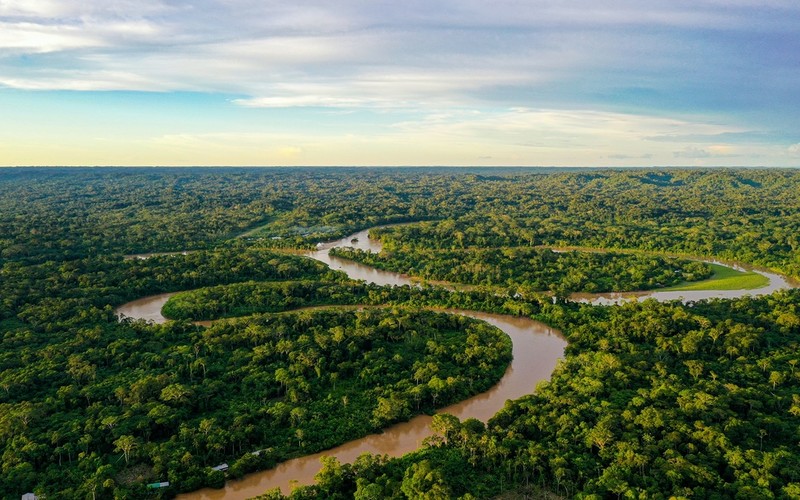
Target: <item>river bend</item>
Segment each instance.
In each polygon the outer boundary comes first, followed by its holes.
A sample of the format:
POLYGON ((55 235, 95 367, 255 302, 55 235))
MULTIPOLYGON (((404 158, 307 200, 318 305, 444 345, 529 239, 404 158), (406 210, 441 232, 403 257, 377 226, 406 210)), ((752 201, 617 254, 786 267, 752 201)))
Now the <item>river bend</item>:
MULTIPOLYGON (((450 309, 451 313, 462 314, 485 321, 499 328, 509 335, 513 343, 513 359, 502 379, 492 389, 438 411, 456 415, 459 419, 474 418, 486 421, 504 406, 505 402, 532 393, 539 381, 548 380, 559 358, 563 356, 566 341, 560 332, 540 322, 522 317, 450 309)), ((280 487, 284 493, 288 493, 292 484, 310 484, 321 467, 319 460, 321 456, 335 456, 342 462, 351 462, 365 452, 399 456, 419 448, 424 438, 431 435, 430 416, 422 415, 385 429, 383 433, 370 435, 322 452, 287 461, 270 470, 250 474, 241 479, 228 481, 223 489, 207 489, 180 495, 179 499, 245 499, 261 494, 274 487, 280 487)), ((368 229, 339 240, 320 244, 317 248, 304 254, 329 265, 332 269, 343 271, 351 278, 381 285, 414 285, 408 276, 375 268, 329 255, 330 249, 347 246, 375 252, 381 249, 380 242, 368 238, 368 229)), ((794 286, 779 275, 759 271, 770 279, 769 285, 759 290, 660 292, 656 291, 633 293, 576 295, 574 299, 597 304, 606 304, 652 297, 658 300, 696 300, 715 297, 733 298, 742 296, 769 293, 794 286)), ((144 298, 124 304, 116 310, 119 315, 159 323, 167 320, 161 314, 161 308, 174 293, 167 293, 144 298)))

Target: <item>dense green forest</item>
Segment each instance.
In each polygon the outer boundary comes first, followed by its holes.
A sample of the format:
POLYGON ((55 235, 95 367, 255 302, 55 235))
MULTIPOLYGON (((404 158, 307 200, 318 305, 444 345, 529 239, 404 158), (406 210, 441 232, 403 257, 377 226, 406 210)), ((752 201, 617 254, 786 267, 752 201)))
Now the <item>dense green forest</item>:
POLYGON ((794 170, 729 170, 560 170, 514 169, 157 169, 1 169, 0 174, 0 262, 67 259, 102 254, 184 250, 217 246, 246 230, 260 228, 248 237, 262 237, 272 246, 300 246, 388 222, 440 219, 442 224, 418 227, 429 236, 428 248, 488 247, 545 245, 608 248, 635 248, 741 260, 800 276, 797 252, 800 247, 800 175, 794 170))
POLYGON ((178 322, 162 326, 127 321, 118 327, 80 330, 77 337, 37 348, 21 337, 7 336, 4 342, 4 373, 14 372, 25 379, 3 378, 6 394, 0 406, 0 436, 5 448, 2 491, 39 486, 44 494, 71 497, 89 494, 110 495, 117 487, 144 494, 146 482, 166 478, 183 492, 208 485, 220 485, 224 475, 206 468, 238 456, 229 473, 235 476, 294 456, 320 450, 379 429, 388 424, 483 391, 499 380, 510 358, 511 341, 497 329, 463 316, 402 310, 370 309, 362 311, 333 309, 255 316, 219 323, 205 329, 178 322), (98 470, 84 478, 86 463, 94 463, 98 470), (120 471, 120 456, 124 465, 148 464, 120 471), (61 478, 67 472, 73 474, 72 480, 61 478), (265 450, 256 457, 250 452, 265 450))
MULTIPOLYGON (((421 243, 405 250, 395 242, 390 246, 396 250, 375 253, 349 248, 333 248, 330 254, 366 264, 381 269, 404 273, 427 280, 473 285, 502 286, 516 289, 523 293, 535 291, 550 291, 564 296, 574 292, 608 292, 646 290, 671 286, 684 282, 698 281, 710 277, 712 273, 709 264, 666 257, 627 253, 574 251, 560 252, 538 248, 481 248, 450 250, 427 250, 421 243)), ((383 240, 389 239, 383 232, 383 240)))
POLYGON ((507 337, 479 321, 422 310, 427 307, 449 307, 530 316, 562 329, 570 342, 565 361, 536 393, 510 404, 487 424, 436 416, 437 435, 422 449, 402 458, 365 457, 352 465, 327 461, 316 487, 296 490, 293 496, 315 498, 411 498, 488 497, 505 492, 587 497, 800 498, 800 354, 800 293, 792 291, 761 298, 597 307, 552 300, 536 291, 649 288, 707 275, 708 267, 665 254, 736 259, 800 278, 800 171, 789 170, 283 169, 140 169, 0 169, 0 493, 10 499, 32 490, 56 498, 152 498, 223 482, 224 475, 208 468, 227 460, 230 477, 271 466, 281 459, 318 450, 487 388, 500 377, 511 353, 507 337), (290 252, 358 230, 398 222, 411 223, 372 230, 390 257, 349 256, 430 279, 474 284, 458 292, 439 287, 382 287, 352 282, 321 264, 290 252), (179 291, 164 311, 179 320, 160 325, 116 318, 113 308, 140 296, 179 291), (609 249, 615 252, 552 254, 546 246, 609 249), (186 320, 252 315, 203 328, 186 320), (126 253, 186 251, 191 253, 126 260, 126 253), (145 489, 148 480, 169 480, 173 486, 165 492, 145 489), (285 313, 287 309, 328 305, 337 307, 285 313))
POLYGON ((124 259, 119 256, 102 256, 65 261, 51 261, 25 266, 15 262, 6 263, 3 267, 3 291, 0 318, 19 317, 37 326, 45 325, 59 317, 65 318, 80 307, 85 309, 102 308, 144 296, 164 292, 183 290, 206 285, 253 280, 280 280, 317 277, 326 278, 344 277, 316 261, 277 253, 271 250, 254 247, 244 248, 239 246, 215 251, 200 251, 184 255, 157 256, 146 259, 124 259))
POLYGON ((470 494, 480 498, 496 495, 511 485, 534 497, 545 490, 569 497, 608 498, 797 498, 800 492, 800 410, 798 354, 800 339, 800 293, 793 291, 759 299, 718 300, 687 305, 649 301, 605 308, 573 305, 545 306, 539 316, 564 329, 570 343, 565 361, 556 370, 550 382, 540 384, 535 394, 510 403, 484 427, 473 422, 442 417, 436 436, 420 451, 395 460, 372 460, 351 466, 330 462, 318 477, 319 485, 294 492, 292 498, 450 498, 470 494))

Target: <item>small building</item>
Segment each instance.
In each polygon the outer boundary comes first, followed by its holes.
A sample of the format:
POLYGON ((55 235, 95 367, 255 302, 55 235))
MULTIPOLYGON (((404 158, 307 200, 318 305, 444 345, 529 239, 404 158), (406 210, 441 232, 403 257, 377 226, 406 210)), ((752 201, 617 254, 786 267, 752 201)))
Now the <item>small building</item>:
POLYGON ((229 465, 226 463, 224 463, 219 465, 211 468, 213 469, 211 470, 217 471, 224 472, 228 470, 229 469, 229 465))
POLYGON ((157 489, 169 487, 170 486, 170 482, 166 481, 167 482, 160 482, 152 483, 147 485, 147 488, 153 489, 157 489))
POLYGON ((38 498, 34 493, 26 493, 22 495, 21 500, 38 500, 39 496, 38 498))

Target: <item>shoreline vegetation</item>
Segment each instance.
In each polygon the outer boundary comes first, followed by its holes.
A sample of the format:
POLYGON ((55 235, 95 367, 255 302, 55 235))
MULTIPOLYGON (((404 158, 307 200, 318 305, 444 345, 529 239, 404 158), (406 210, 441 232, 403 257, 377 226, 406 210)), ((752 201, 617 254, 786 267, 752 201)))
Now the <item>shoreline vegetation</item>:
POLYGON ((767 285, 770 281, 767 277, 752 271, 743 271, 735 269, 731 267, 712 263, 710 264, 713 274, 707 279, 689 283, 681 283, 675 286, 663 289, 667 291, 715 290, 751 290, 760 288, 767 285))
MULTIPOLYGON (((364 303, 370 295, 369 288, 373 294, 378 291, 380 287, 361 284, 355 282, 347 283, 292 282, 286 283, 257 283, 253 282, 209 288, 180 293, 170 298, 163 310, 167 317, 186 319, 210 319, 216 317, 235 317, 246 314, 257 314, 265 312, 276 312, 282 307, 320 307, 320 304, 329 303, 331 297, 336 297, 337 303, 346 304, 364 303), (217 309, 210 309, 208 304, 215 304, 217 309)), ((738 279, 746 274, 718 264, 711 264, 711 268, 716 274, 717 279, 738 279)), ((395 300, 384 294, 378 303, 395 300)), ((750 273, 760 278, 759 286, 767 279, 759 274, 750 273)), ((326 468, 331 466, 337 462, 326 462, 326 468)), ((714 279, 705 280, 706 285, 714 279)), ((272 495, 280 495, 276 490, 272 495)), ((336 253, 337 247, 330 251, 336 253)), ((322 477, 327 473, 323 470, 322 477)))
MULTIPOLYGON (((659 291, 754 290, 769 285, 769 278, 756 272, 736 269, 732 266, 707 262, 692 256, 677 257, 650 252, 616 250, 601 248, 581 248, 559 249, 544 247, 531 248, 483 249, 484 256, 487 251, 508 257, 507 261, 493 262, 489 270, 465 258, 458 258, 451 251, 442 262, 441 254, 448 252, 439 251, 436 259, 434 252, 411 252, 400 256, 343 247, 330 250, 332 255, 385 270, 404 274, 416 282, 428 283, 457 288, 480 286, 498 287, 517 286, 529 292, 583 293, 630 292, 659 291), (627 265, 631 273, 632 266, 641 265, 639 281, 623 283, 618 269, 600 267, 604 262, 592 262, 599 268, 586 270, 580 268, 580 274, 574 273, 573 262, 559 263, 557 267, 565 273, 560 278, 544 265, 528 260, 527 264, 519 264, 520 253, 551 253, 558 257, 582 256, 585 261, 587 256, 603 256, 607 263, 627 265), (658 278, 648 277, 646 273, 655 269, 664 270, 668 263, 670 267, 658 278), (496 277, 504 271, 510 277, 497 279, 501 283, 495 283, 486 271, 490 271, 496 277), (434 259, 442 267, 438 270, 426 266, 434 259), (522 272, 506 269, 512 265, 525 268, 522 272), (409 262, 416 263, 412 269, 407 268, 409 262), (545 272, 552 274, 546 278, 541 277, 545 272), (531 286, 532 276, 538 285, 531 286), (467 266, 468 272, 458 272, 467 266), (572 275, 566 276, 571 269, 572 275), (571 282, 564 278, 572 278, 571 282)), ((473 260, 487 262, 480 250, 465 250, 473 260)))
POLYGON ((405 274, 416 279, 454 285, 477 285, 516 288, 524 293, 551 292, 562 297, 574 292, 598 293, 643 291, 659 289, 686 281, 693 282, 712 277, 712 269, 706 263, 683 259, 633 253, 568 251, 563 253, 541 248, 496 248, 423 251, 419 247, 376 253, 347 248, 335 248, 330 251, 331 255, 344 258, 380 269, 405 274))
MULTIPOLYGON (((0 175, 0 269, 2 273, 0 391, 1 492, 33 491, 51 496, 141 498, 170 496, 178 491, 220 484, 225 475, 210 466, 242 456, 264 415, 238 411, 229 425, 218 406, 241 384, 289 395, 271 370, 246 361, 270 354, 256 349, 259 324, 248 333, 229 330, 226 322, 207 331, 181 320, 162 325, 116 320, 113 307, 138 296, 247 281, 255 271, 260 279, 346 282, 336 273, 295 256, 275 254, 263 247, 305 247, 318 239, 316 234, 298 234, 293 228, 338 228, 338 233, 405 218, 435 221, 378 230, 401 235, 390 253, 411 242, 437 250, 551 245, 617 248, 623 244, 647 251, 719 256, 800 276, 800 173, 792 171, 744 170, 580 170, 565 172, 456 172, 448 169, 367 171, 302 169, 297 171, 128 169, 20 170, 0 175), (186 248, 197 252, 125 261, 121 256, 138 251, 173 252, 186 248), (265 240, 227 239, 266 220, 265 240), (147 490, 145 481, 169 479, 171 486, 161 491, 147 490), (254 378, 228 375, 249 366, 254 378)), ((525 315, 563 330, 569 342, 564 362, 534 394, 510 403, 482 429, 468 422, 444 421, 437 437, 418 451, 398 459, 367 458, 353 466, 327 461, 316 485, 295 490, 294 498, 413 496, 426 492, 444 497, 491 496, 529 484, 563 496, 794 497, 800 495, 799 399, 800 292, 792 289, 757 298, 661 303, 654 301, 602 307, 531 297, 498 296, 487 291, 378 287, 371 298, 418 306, 422 304, 525 315)), ((300 447, 315 431, 302 430, 305 388, 299 384, 297 405, 284 416, 300 433, 288 437, 300 447)), ((716 287, 754 286, 754 278, 716 270, 716 287)), ((286 341, 298 342, 303 328, 286 326, 286 341)), ((323 379, 311 365, 291 375, 323 379)), ((298 366, 301 349, 288 349, 298 366)), ((243 406, 264 404, 245 398, 243 406)))

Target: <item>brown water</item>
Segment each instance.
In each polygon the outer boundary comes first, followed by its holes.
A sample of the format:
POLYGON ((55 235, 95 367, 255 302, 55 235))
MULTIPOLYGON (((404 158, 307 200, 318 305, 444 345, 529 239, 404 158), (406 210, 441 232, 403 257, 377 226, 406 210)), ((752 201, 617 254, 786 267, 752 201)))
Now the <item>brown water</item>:
MULTIPOLYGON (((559 358, 563 356, 566 341, 559 332, 542 323, 526 318, 450 309, 451 313, 462 314, 485 321, 499 328, 509 335, 513 343, 513 360, 499 383, 485 392, 441 410, 463 419, 474 418, 486 421, 504 406, 505 402, 533 392, 537 383, 548 380, 559 358)), ((270 470, 250 474, 240 480, 228 481, 222 490, 206 489, 178 496, 182 499, 241 499, 253 497, 278 486, 287 494, 290 490, 290 484, 310 484, 321 467, 319 457, 334 456, 343 462, 351 462, 365 452, 399 456, 419 448, 425 438, 431 435, 431 416, 423 415, 386 429, 380 434, 375 434, 349 442, 330 450, 285 462, 270 470)), ((368 239, 366 230, 347 238, 320 245, 316 250, 305 254, 348 274, 352 278, 385 285, 412 284, 406 276, 380 270, 327 255, 330 249, 339 246, 351 246, 365 250, 380 251, 380 243, 368 239)), ((173 292, 139 299, 117 308, 118 315, 161 323, 166 321, 160 311, 173 292)))
MULTIPOLYGON (((512 340, 514 358, 500 382, 486 392, 441 410, 463 419, 474 418, 486 421, 505 405, 506 400, 513 399, 532 393, 538 382, 549 379, 567 344, 560 332, 532 319, 468 311, 448 311, 457 314, 462 314, 488 322, 506 332, 512 340)), ((285 462, 270 470, 254 473, 235 481, 228 481, 222 490, 207 489, 179 496, 185 499, 231 499, 250 498, 277 486, 288 494, 291 484, 310 484, 319 470, 321 455, 334 456, 343 462, 351 462, 363 453, 376 453, 399 456, 419 448, 425 438, 431 435, 430 425, 431 417, 423 415, 403 423, 392 426, 383 432, 352 441, 330 450, 285 462)), ((365 250, 380 251, 380 243, 368 239, 366 230, 355 235, 322 245, 306 255, 347 273, 350 277, 384 285, 403 285, 412 283, 406 276, 380 270, 328 255, 330 249, 339 246, 351 246, 365 250)), ((161 314, 161 308, 174 293, 165 293, 127 303, 116 310, 118 315, 161 323, 167 320, 161 314)))
MULTIPOLYGON (((566 342, 559 332, 541 323, 525 318, 479 313, 468 311, 449 311, 483 320, 501 329, 509 335, 513 342, 513 360, 500 382, 489 390, 476 396, 440 410, 454 415, 461 419, 474 418, 486 421, 504 406, 506 400, 515 399, 533 392, 537 383, 549 379, 558 359, 562 357, 566 342)), ((311 484, 321 467, 319 459, 323 456, 334 456, 344 463, 351 463, 360 455, 366 452, 399 456, 417 449, 421 446, 424 439, 432 434, 430 428, 431 416, 423 415, 385 429, 383 433, 371 435, 351 441, 333 449, 287 461, 270 470, 250 474, 239 480, 228 481, 223 489, 205 489, 187 494, 179 495, 179 499, 246 499, 263 493, 268 489, 279 487, 285 493, 289 493, 291 484, 311 484)))
MULTIPOLYGON (((509 335, 513 342, 513 360, 500 382, 488 391, 441 410, 463 419, 474 418, 486 421, 504 406, 505 402, 533 392, 537 383, 548 380, 567 343, 559 331, 527 318, 454 310, 448 312, 460 314, 483 320, 501 329, 509 335)), ((321 456, 335 456, 342 462, 351 462, 361 454, 368 452, 398 456, 419 448, 425 438, 431 435, 430 426, 431 417, 424 415, 386 429, 382 434, 376 434, 352 441, 330 450, 285 462, 270 470, 254 473, 239 480, 228 481, 222 490, 206 489, 178 496, 182 499, 245 499, 261 494, 274 487, 280 487, 284 493, 289 493, 291 484, 310 484, 321 467, 319 460, 321 456)), ((330 248, 346 246, 377 252, 381 249, 380 242, 369 240, 367 229, 343 239, 318 245, 317 249, 304 254, 325 263, 333 269, 344 271, 352 278, 382 285, 400 285, 413 284, 408 276, 381 270, 329 255, 330 248)), ((648 292, 612 294, 589 294, 573 298, 599 304, 609 304, 631 299, 639 300, 650 296, 658 300, 682 299, 687 301, 713 297, 733 298, 751 294, 762 294, 794 286, 782 277, 771 273, 758 271, 770 278, 769 286, 756 290, 718 291, 648 292)), ((162 322, 167 320, 159 312, 172 293, 139 299, 117 308, 117 313, 124 316, 162 322)))
POLYGON ((765 286, 754 289, 726 290, 700 290, 666 291, 617 292, 607 293, 575 293, 570 296, 570 300, 600 305, 618 304, 628 301, 640 301, 648 298, 652 298, 662 302, 680 299, 683 303, 713 298, 724 298, 729 299, 738 298, 748 295, 752 296, 765 295, 781 290, 798 287, 798 283, 781 275, 767 271, 763 269, 738 263, 724 262, 713 260, 702 260, 703 262, 725 266, 741 271, 758 273, 768 278, 768 282, 765 286))
POLYGON ((159 323, 163 323, 168 320, 160 313, 162 308, 168 299, 179 292, 172 292, 146 297, 124 304, 116 309, 115 311, 118 316, 136 319, 142 319, 159 323))
MULTIPOLYGON (((482 320, 499 328, 509 335, 513 344, 513 360, 500 381, 487 391, 439 411, 455 415, 461 419, 474 418, 486 421, 504 406, 505 402, 532 393, 539 381, 548 380, 567 344, 560 332, 544 324, 527 318, 458 310, 446 310, 451 313, 460 314, 482 320)), ((243 499, 258 495, 271 488, 279 487, 287 494, 293 481, 297 484, 310 484, 321 467, 319 460, 320 456, 334 456, 343 462, 352 462, 360 455, 367 452, 399 456, 419 448, 425 438, 431 435, 430 425, 431 416, 422 415, 384 430, 383 434, 374 434, 349 442, 330 450, 285 462, 270 470, 250 474, 240 480, 228 481, 222 490, 206 489, 178 496, 182 499, 243 499)), ((118 314, 138 319, 144 319, 160 323, 167 321, 160 312, 163 305, 174 292, 144 298, 127 304, 117 309, 118 314)))
POLYGON ((303 253, 305 255, 328 265, 331 269, 343 271, 351 278, 357 280, 362 280, 380 285, 410 285, 414 284, 407 275, 381 270, 345 259, 340 258, 329 255, 330 248, 348 247, 379 253, 382 247, 380 241, 368 239, 368 230, 364 230, 355 234, 339 240, 319 244, 316 250, 303 253))
MULTIPOLYGON (((704 262, 721 265, 742 271, 752 271, 767 277, 769 281, 767 285, 758 289, 740 290, 645 291, 635 292, 587 293, 575 293, 570 296, 571 300, 600 305, 618 304, 626 301, 653 298, 659 301, 681 300, 687 302, 713 298, 737 298, 749 295, 753 296, 770 294, 781 289, 796 288, 799 284, 780 275, 763 269, 736 262, 725 262, 714 260, 701 260, 704 262)), ((347 246, 373 252, 380 252, 382 246, 380 241, 368 239, 368 229, 339 240, 320 244, 316 250, 303 254, 327 264, 333 269, 345 271, 351 278, 383 285, 414 285, 420 282, 411 279, 408 275, 379 270, 362 264, 329 255, 329 249, 347 246)), ((563 249, 554 249, 554 251, 568 251, 563 249)), ((600 249, 591 251, 605 251, 600 249)))

